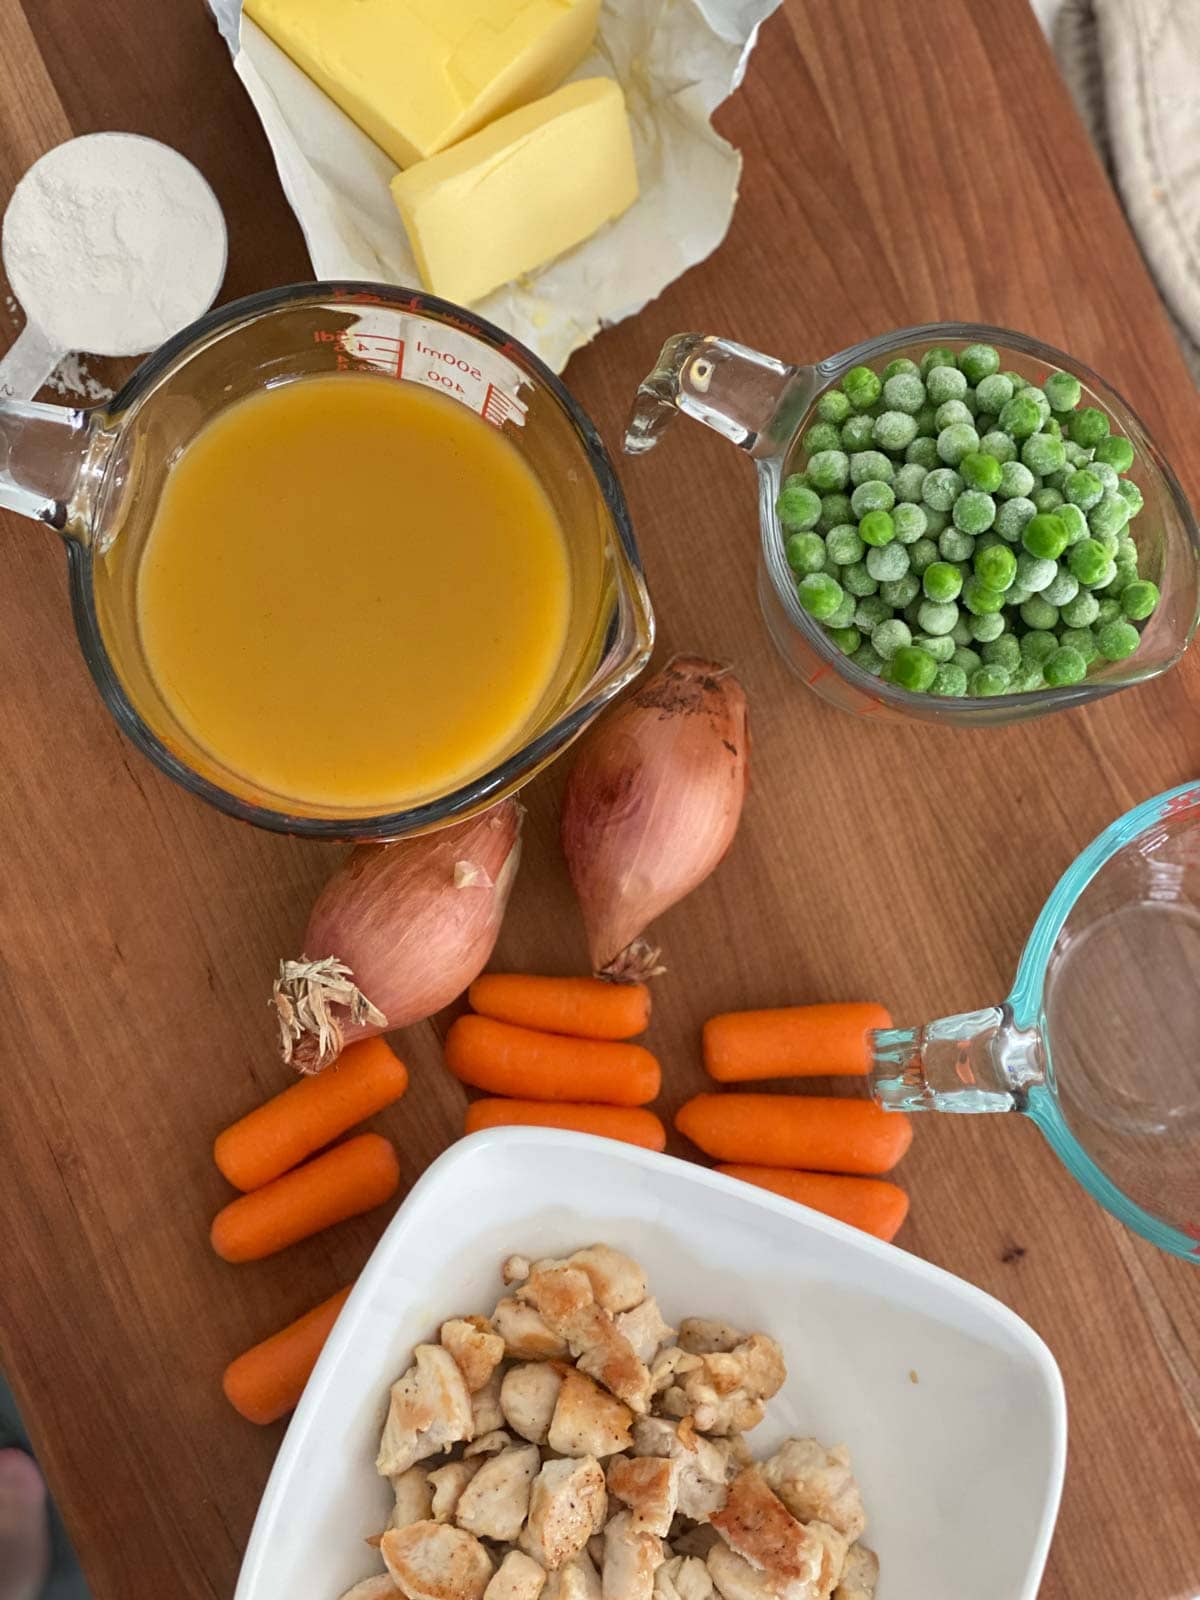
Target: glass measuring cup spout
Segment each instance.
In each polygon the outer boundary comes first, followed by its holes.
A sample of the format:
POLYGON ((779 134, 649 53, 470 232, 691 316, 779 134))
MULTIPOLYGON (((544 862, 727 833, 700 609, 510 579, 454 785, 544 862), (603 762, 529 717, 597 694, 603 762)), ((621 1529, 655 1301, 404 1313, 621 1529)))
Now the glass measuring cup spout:
POLYGON ((1073 1176, 1113 1215, 1163 1249, 1200 1264, 1200 784, 1193 782, 1147 801, 1113 823, 1072 864, 1049 897, 1022 954, 1013 990, 1004 1005, 950 1017, 910 1030, 885 1030, 872 1035, 871 1091, 884 1109, 957 1113, 1018 1112, 1034 1121, 1073 1176))

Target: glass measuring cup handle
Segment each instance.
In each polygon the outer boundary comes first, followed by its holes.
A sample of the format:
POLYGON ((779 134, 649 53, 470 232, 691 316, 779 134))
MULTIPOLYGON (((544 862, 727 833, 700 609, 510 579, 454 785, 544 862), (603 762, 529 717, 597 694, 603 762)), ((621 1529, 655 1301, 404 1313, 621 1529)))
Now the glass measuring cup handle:
POLYGON ((1041 1033, 1035 1029, 1017 1028, 1008 1005, 949 1017, 909 1030, 885 1030, 872 1033, 873 1057, 869 1079, 873 1096, 884 1109, 968 1114, 1024 1110, 1028 1088, 1045 1081, 1045 1055, 1041 1033))
POLYGON ((673 335, 664 345, 656 365, 640 385, 633 403, 624 442, 625 453, 637 455, 650 451, 679 411, 701 422, 757 459, 782 453, 791 442, 816 388, 813 368, 789 365, 731 340, 697 333, 673 335))
POLYGON ((82 508, 81 491, 87 476, 85 469, 97 430, 94 412, 0 397, 0 507, 42 522, 61 532, 70 533, 82 508))

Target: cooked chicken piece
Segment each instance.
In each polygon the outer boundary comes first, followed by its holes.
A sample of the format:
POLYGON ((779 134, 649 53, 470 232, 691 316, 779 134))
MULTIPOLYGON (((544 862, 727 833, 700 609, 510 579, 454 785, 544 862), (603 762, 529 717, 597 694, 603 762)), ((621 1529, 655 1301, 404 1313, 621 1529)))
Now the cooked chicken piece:
POLYGON ((609 1463, 607 1478, 609 1492, 632 1511, 635 1530, 651 1532, 665 1538, 669 1533, 678 1503, 681 1462, 666 1457, 644 1456, 632 1457, 618 1456, 609 1463))
POLYGON ((441 1523, 453 1521, 461 1496, 481 1466, 479 1460, 450 1462, 429 1472, 428 1481, 432 1491, 431 1516, 434 1521, 441 1523))
POLYGON ((641 1266, 631 1258, 604 1244, 597 1244, 576 1252, 568 1258, 566 1265, 580 1269, 588 1276, 596 1300, 609 1313, 625 1313, 640 1305, 646 1296, 646 1276, 641 1266))
POLYGON ((549 1328, 534 1305, 510 1297, 501 1300, 497 1305, 492 1320, 496 1331, 504 1340, 506 1353, 509 1357, 522 1360, 559 1359, 568 1355, 565 1340, 549 1328))
POLYGON ((656 1298, 648 1295, 635 1309, 617 1314, 614 1320, 619 1333, 628 1340, 635 1353, 643 1363, 650 1365, 659 1349, 670 1339, 674 1337, 674 1330, 663 1320, 656 1298))
POLYGON ((384 1533, 380 1548, 389 1573, 407 1600, 481 1600, 493 1572, 491 1559, 482 1544, 470 1534, 449 1525, 428 1521, 384 1533))
POLYGON ((768 1484, 798 1520, 808 1522, 816 1519, 832 1525, 850 1541, 858 1540, 865 1527, 865 1518, 859 1487, 852 1474, 849 1452, 843 1444, 828 1450, 814 1438, 786 1440, 780 1450, 762 1464, 763 1476, 768 1484))
POLYGON ((716 1352, 700 1357, 701 1366, 684 1374, 677 1374, 677 1381, 663 1396, 663 1408, 673 1416, 692 1415, 700 1432, 723 1434, 745 1431, 759 1423, 765 1411, 765 1402, 778 1392, 787 1376, 779 1344, 764 1334, 755 1333, 729 1352, 716 1352))
POLYGON ((556 1571, 583 1549, 592 1534, 602 1529, 607 1512, 607 1497, 603 1469, 595 1458, 547 1460, 533 1482, 527 1523, 521 1538, 521 1547, 551 1572, 556 1571))
POLYGON ((879 1573, 879 1561, 873 1551, 858 1542, 849 1548, 838 1586, 834 1589, 832 1600, 873 1600, 879 1573))
POLYGON ((500 1397, 502 1378, 501 1372, 498 1368, 483 1386, 471 1396, 474 1438, 479 1438, 502 1428, 504 1419, 500 1404, 500 1397))
POLYGON ((590 1378, 569 1367, 564 1371, 547 1438, 549 1448, 563 1455, 575 1457, 592 1456, 602 1458, 628 1448, 632 1442, 630 1427, 633 1417, 632 1411, 590 1378))
POLYGON ((621 1512, 609 1521, 604 1532, 605 1547, 602 1574, 602 1600, 652 1600, 655 1573, 664 1560, 664 1552, 661 1539, 649 1532, 635 1530, 630 1512, 621 1512))
POLYGON ((483 1388, 505 1355, 505 1342, 482 1316, 450 1320, 442 1324, 439 1341, 451 1354, 461 1370, 469 1392, 473 1394, 483 1388))
POLYGON ((683 1526, 683 1520, 678 1515, 669 1537, 669 1542, 675 1554, 695 1557, 703 1560, 719 1537, 715 1529, 708 1522, 687 1526, 683 1526))
POLYGON ((701 1369, 703 1358, 683 1350, 678 1344, 661 1349, 650 1362, 652 1391, 659 1395, 681 1380, 683 1374, 701 1369))
POLYGON ((512 1446, 489 1458, 479 1467, 458 1503, 456 1517, 459 1526, 479 1536, 502 1542, 511 1542, 519 1536, 529 1511, 530 1487, 539 1470, 540 1458, 538 1447, 532 1444, 512 1446))
POLYGON ((472 1438, 475 1430, 471 1399, 461 1372, 449 1352, 437 1345, 421 1344, 414 1349, 414 1365, 391 1387, 389 1408, 377 1461, 377 1471, 391 1477, 458 1441, 472 1438))
POLYGON ((525 1281, 528 1277, 531 1270, 531 1263, 529 1259, 518 1254, 513 1254, 503 1262, 501 1270, 502 1280, 507 1287, 525 1281))
POLYGON ((713 1600, 714 1589, 705 1561, 692 1556, 676 1555, 659 1567, 655 1573, 653 1595, 655 1600, 713 1600))
MULTIPOLYGON (((730 1487, 725 1506, 711 1517, 711 1522, 731 1549, 754 1567, 764 1572, 782 1596, 798 1589, 796 1600, 828 1600, 844 1561, 846 1542, 836 1531, 820 1523, 806 1527, 796 1520, 766 1483, 757 1466, 744 1469, 730 1487)), ((714 1574, 719 1589, 723 1580, 714 1574)))
POLYGON ((404 1600, 400 1591, 396 1588, 388 1574, 384 1573, 360 1581, 342 1595, 340 1600, 404 1600))
POLYGON ((706 1559, 706 1565, 717 1594, 724 1600, 812 1600, 812 1590, 807 1583, 787 1583, 777 1582, 765 1573, 756 1569, 719 1540, 710 1550, 706 1559))
POLYGON ((464 1458, 494 1454, 510 1445, 514 1442, 510 1434, 503 1429, 499 1428, 478 1436, 467 1445, 463 1452, 464 1458))
POLYGON ((542 1592, 541 1600, 602 1600, 601 1582, 597 1568, 587 1551, 583 1550, 556 1571, 550 1574, 545 1588, 542 1592))
POLYGON ((618 1331, 610 1314, 596 1301, 589 1278, 580 1267, 554 1266, 543 1269, 535 1267, 528 1282, 517 1293, 523 1302, 533 1305, 551 1331, 565 1340, 581 1371, 597 1380, 637 1412, 644 1413, 649 1409, 651 1394, 649 1371, 636 1355, 628 1341, 618 1331))
POLYGON ((557 1365, 543 1362, 533 1362, 515 1365, 505 1373, 500 1390, 500 1406, 507 1424, 524 1438, 536 1444, 545 1444, 563 1380, 563 1370, 557 1365))
POLYGON ((432 1490, 428 1480, 428 1469, 420 1466, 415 1466, 391 1478, 395 1499, 394 1509, 388 1526, 396 1530, 415 1522, 431 1519, 432 1511, 432 1490))
POLYGON ((716 1442, 696 1434, 688 1421, 676 1423, 664 1418, 638 1418, 634 1426, 634 1453, 638 1456, 665 1456, 680 1463, 681 1468, 678 1486, 678 1509, 684 1515, 697 1521, 707 1521, 725 1502, 728 1485, 736 1475, 738 1468, 731 1463, 730 1454, 722 1450, 716 1442))
POLYGON ((731 1352, 746 1339, 746 1335, 730 1325, 719 1321, 701 1318, 686 1318, 681 1322, 678 1335, 678 1344, 689 1353, 701 1355, 719 1352, 731 1352))
POLYGON ((484 1600, 538 1600, 547 1581, 547 1575, 542 1567, 528 1556, 517 1550, 512 1550, 504 1557, 499 1568, 489 1583, 484 1593, 484 1600))

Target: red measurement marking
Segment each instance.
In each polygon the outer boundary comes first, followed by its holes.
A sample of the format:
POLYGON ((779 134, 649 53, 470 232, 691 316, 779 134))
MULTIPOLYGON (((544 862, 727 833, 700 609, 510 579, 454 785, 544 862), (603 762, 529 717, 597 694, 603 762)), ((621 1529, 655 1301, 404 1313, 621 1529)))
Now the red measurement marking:
POLYGON ((505 391, 489 383, 482 410, 483 418, 499 428, 507 421, 515 419, 523 421, 525 408, 505 391))

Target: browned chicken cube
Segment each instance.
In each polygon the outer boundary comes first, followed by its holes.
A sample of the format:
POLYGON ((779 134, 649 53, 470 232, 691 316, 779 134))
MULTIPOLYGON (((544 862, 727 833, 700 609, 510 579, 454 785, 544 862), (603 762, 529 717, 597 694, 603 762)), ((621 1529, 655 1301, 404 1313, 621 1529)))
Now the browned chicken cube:
POLYGON ((500 1389, 500 1407, 509 1426, 528 1441, 540 1445, 546 1442, 563 1379, 563 1369, 556 1363, 530 1362, 515 1365, 504 1374, 500 1389))
POLYGON ((677 1509, 681 1463, 666 1457, 647 1456, 629 1457, 617 1455, 609 1465, 607 1479, 609 1492, 630 1509, 636 1531, 649 1531, 661 1537, 667 1537, 677 1509))
POLYGON ((513 1445, 488 1458, 480 1467, 458 1502, 456 1517, 459 1526, 481 1537, 501 1542, 511 1542, 518 1538, 529 1511, 531 1486, 540 1468, 540 1454, 535 1444, 513 1445))
POLYGON ((632 1410, 584 1374, 569 1368, 564 1371, 547 1437, 548 1446, 559 1454, 576 1457, 592 1456, 602 1458, 628 1448, 632 1442, 630 1428, 633 1418, 632 1410))
POLYGON ((503 1338, 493 1330, 487 1320, 481 1316, 449 1320, 441 1325, 440 1342, 450 1353, 461 1370, 469 1392, 473 1394, 484 1387, 505 1355, 505 1344, 503 1338))
POLYGON ((421 1344, 414 1350, 414 1365, 393 1385, 376 1468, 384 1476, 400 1475, 411 1466, 461 1440, 473 1437, 474 1419, 470 1395, 458 1365, 448 1351, 437 1345, 421 1344))
POLYGON ((505 1556, 484 1592, 484 1600, 539 1600, 547 1581, 547 1573, 536 1561, 518 1550, 512 1550, 505 1556))
POLYGON ((492 1561, 483 1545, 471 1535, 451 1525, 425 1522, 383 1534, 381 1551, 390 1575, 407 1600, 481 1600, 493 1573, 492 1561))
POLYGON ((521 1541, 522 1548, 550 1571, 555 1571, 584 1549, 589 1538, 603 1527, 607 1508, 607 1496, 603 1469, 595 1458, 547 1460, 533 1482, 528 1519, 521 1541))
POLYGON ((852 1474, 850 1456, 844 1445, 827 1449, 814 1438, 788 1439, 776 1453, 763 1463, 763 1475, 769 1485, 798 1520, 808 1522, 816 1519, 832 1525, 851 1542, 859 1538, 865 1528, 865 1516, 858 1484, 852 1474))

